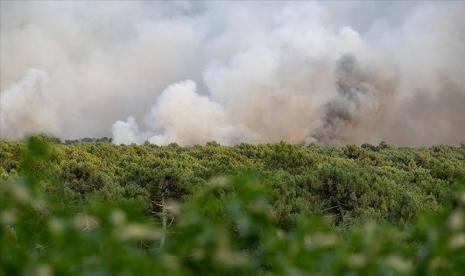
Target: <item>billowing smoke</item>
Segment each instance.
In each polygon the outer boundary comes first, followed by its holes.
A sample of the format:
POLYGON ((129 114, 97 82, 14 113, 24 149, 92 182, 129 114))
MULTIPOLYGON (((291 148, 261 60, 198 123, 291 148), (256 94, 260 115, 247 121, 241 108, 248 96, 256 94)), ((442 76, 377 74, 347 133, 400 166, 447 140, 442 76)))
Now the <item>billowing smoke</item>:
POLYGON ((387 141, 401 145, 457 144, 465 141, 465 6, 462 2, 440 3, 295 2, 100 2, 1 2, 1 84, 1 138, 18 139, 33 133, 42 132, 65 138, 112 136, 115 143, 142 143, 146 141, 162 145, 174 142, 184 145, 200 144, 214 140, 223 144, 278 142, 337 144, 387 141))

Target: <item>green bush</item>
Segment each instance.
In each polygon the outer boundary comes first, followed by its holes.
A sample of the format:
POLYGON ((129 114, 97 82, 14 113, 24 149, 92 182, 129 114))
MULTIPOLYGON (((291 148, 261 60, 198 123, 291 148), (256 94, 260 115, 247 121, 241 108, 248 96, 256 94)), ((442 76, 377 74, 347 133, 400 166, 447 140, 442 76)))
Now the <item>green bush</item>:
POLYGON ((465 149, 449 147, 434 147, 430 149, 396 149, 392 146, 328 148, 314 145, 300 146, 282 143, 275 145, 243 145, 226 147, 213 143, 203 146, 188 147, 143 145, 117 146, 106 143, 61 145, 38 136, 31 138, 27 144, 0 142, 1 169, 0 190, 0 274, 141 274, 334 274, 458 274, 465 269, 465 204, 464 181, 454 180, 465 172, 465 149))

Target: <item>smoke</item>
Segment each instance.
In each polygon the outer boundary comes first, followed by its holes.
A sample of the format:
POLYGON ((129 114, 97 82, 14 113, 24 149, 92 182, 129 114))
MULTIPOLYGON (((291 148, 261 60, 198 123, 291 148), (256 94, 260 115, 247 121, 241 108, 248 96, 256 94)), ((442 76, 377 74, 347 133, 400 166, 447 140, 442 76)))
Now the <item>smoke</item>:
POLYGON ((114 143, 124 144, 149 142, 162 145, 174 142, 184 145, 202 144, 214 140, 222 144, 278 142, 338 144, 386 141, 401 145, 457 144, 465 140, 465 7, 461 2, 445 3, 407 3, 327 2, 321 3, 200 2, 1 2, 1 84, 1 138, 18 139, 32 133, 43 132, 65 138, 112 136, 114 143))
MULTIPOLYGON (((190 80, 185 81, 173 84, 163 91, 157 99, 155 104, 147 115, 145 121, 149 131, 145 133, 141 133, 138 126, 133 117, 129 117, 125 122, 121 121, 116 122, 113 126, 113 135, 117 144, 121 143, 125 144, 147 140, 156 144, 168 144, 173 141, 183 144, 197 144, 204 143, 206 138, 212 140, 225 144, 232 144, 247 140, 249 135, 241 125, 234 125, 229 122, 222 106, 215 102, 211 101, 208 97, 199 95, 196 91, 196 84, 190 80)), ((249 141, 254 141, 251 136, 249 141)))
POLYGON ((44 129, 49 129, 54 132, 58 133, 58 129, 53 127, 58 125, 58 117, 56 111, 56 104, 52 99, 45 97, 42 93, 43 87, 47 85, 48 77, 45 72, 37 69, 30 69, 24 77, 10 88, 2 92, 1 99, 2 107, 0 111, 0 123, 4 137, 12 139, 39 132, 44 129), (42 109, 41 106, 47 106, 47 109, 42 109))

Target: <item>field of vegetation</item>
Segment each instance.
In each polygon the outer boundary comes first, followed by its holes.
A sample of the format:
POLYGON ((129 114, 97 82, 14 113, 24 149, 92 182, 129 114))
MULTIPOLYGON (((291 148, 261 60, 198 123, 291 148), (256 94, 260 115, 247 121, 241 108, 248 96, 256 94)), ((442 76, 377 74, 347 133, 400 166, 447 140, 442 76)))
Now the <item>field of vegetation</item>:
POLYGON ((324 274, 438 275, 461 275, 465 270, 465 147, 435 146, 428 148, 398 148, 388 144, 335 147, 286 144, 222 146, 214 142, 202 146, 184 147, 173 144, 163 147, 150 144, 138 145, 114 145, 107 142, 75 143, 62 144, 43 136, 34 136, 26 142, 0 142, 0 275, 74 275, 79 274, 142 275, 165 274, 183 275, 212 274, 270 274, 303 275, 310 273, 324 274))

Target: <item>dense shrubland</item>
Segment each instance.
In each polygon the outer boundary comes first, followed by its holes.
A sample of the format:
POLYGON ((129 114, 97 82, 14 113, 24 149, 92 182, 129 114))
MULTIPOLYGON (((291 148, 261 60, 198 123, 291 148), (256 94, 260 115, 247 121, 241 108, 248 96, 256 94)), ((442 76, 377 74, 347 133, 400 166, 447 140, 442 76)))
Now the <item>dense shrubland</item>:
POLYGON ((334 273, 397 274, 451 272, 458 273, 465 270, 465 222, 463 184, 456 180, 465 173, 465 148, 438 146, 427 148, 396 148, 388 144, 336 147, 285 144, 222 146, 212 142, 204 146, 182 147, 175 144, 164 147, 148 144, 142 145, 118 146, 107 143, 61 144, 42 136, 35 136, 28 143, 0 142, 1 267, 6 274, 49 272, 60 274, 106 273, 111 274, 148 274, 152 272, 185 274, 210 273, 256 273, 297 274, 307 272, 334 273))

